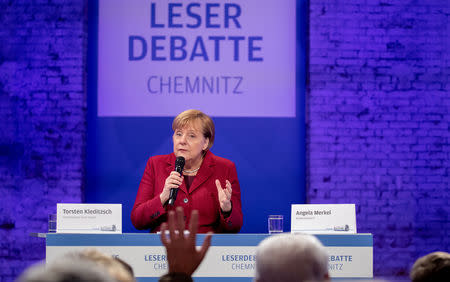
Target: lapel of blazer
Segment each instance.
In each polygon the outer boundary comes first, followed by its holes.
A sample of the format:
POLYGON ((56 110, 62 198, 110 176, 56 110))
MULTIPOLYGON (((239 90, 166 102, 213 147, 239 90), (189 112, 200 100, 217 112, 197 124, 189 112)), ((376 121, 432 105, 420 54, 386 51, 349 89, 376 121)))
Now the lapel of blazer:
POLYGON ((209 178, 212 176, 213 172, 213 168, 215 165, 214 155, 209 151, 206 154, 201 166, 196 176, 193 181, 189 190, 189 193, 191 193, 201 185, 209 178))
MULTIPOLYGON (((175 153, 172 153, 168 155, 166 162, 166 172, 167 178, 169 176, 171 172, 175 170, 175 162, 176 158, 174 154, 175 153)), ((187 191, 186 186, 184 181, 183 181, 179 188, 187 194, 187 191)))

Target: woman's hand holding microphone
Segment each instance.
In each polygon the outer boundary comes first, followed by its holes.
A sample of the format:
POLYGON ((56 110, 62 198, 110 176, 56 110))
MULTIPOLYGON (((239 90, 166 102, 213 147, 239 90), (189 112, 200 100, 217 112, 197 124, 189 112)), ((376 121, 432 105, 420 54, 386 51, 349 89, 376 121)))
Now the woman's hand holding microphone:
POLYGON ((168 200, 170 195, 170 193, 171 188, 177 188, 177 190, 182 183, 183 179, 183 177, 176 171, 172 171, 168 177, 166 178, 164 187, 162 193, 160 194, 160 198, 163 206, 168 200))

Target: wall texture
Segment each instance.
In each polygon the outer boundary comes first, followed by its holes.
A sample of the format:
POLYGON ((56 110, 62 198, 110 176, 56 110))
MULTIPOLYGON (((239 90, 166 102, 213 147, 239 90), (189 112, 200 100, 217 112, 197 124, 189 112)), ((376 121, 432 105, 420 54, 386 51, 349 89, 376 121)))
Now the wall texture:
POLYGON ((448 1, 409 1, 369 0, 361 1, 311 0, 309 18, 309 69, 307 149, 308 200, 312 203, 356 203, 358 231, 374 233, 374 272, 378 275, 406 275, 413 261, 419 256, 435 250, 450 250, 450 196, 449 192, 450 154, 450 58, 449 51, 450 5, 448 1))
MULTIPOLYGON (((420 255, 438 249, 449 251, 450 218, 449 174, 450 164, 450 122, 449 5, 447 0, 411 1, 369 0, 346 1, 340 0, 310 0, 309 28, 307 122, 307 174, 308 202, 313 203, 357 203, 358 232, 372 232, 375 240, 375 275, 406 275, 413 260, 420 255)), ((47 230, 47 215, 55 212, 56 202, 81 202, 83 193, 86 122, 86 97, 87 1, 62 0, 44 1, 0 1, 0 239, 0 281, 12 281, 27 265, 45 257, 43 239, 29 237, 30 232, 43 232, 47 230)))
POLYGON ((80 202, 82 198, 84 166, 86 94, 85 77, 87 25, 86 2, 80 1, 2 1, 0 3, 0 185, 0 281, 10 281, 19 274, 30 264, 45 257, 45 243, 43 239, 29 237, 29 232, 45 232, 47 228, 47 216, 51 213, 56 213, 56 202, 80 202))

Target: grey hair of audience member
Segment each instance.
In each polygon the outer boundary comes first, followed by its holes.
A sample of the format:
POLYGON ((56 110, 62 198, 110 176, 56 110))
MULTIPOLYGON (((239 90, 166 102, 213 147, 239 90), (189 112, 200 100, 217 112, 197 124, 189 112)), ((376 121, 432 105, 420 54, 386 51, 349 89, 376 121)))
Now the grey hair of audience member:
POLYGON ((76 260, 69 258, 61 258, 59 260, 46 265, 42 263, 37 264, 30 267, 17 279, 17 282, 83 282, 106 282, 117 281, 109 275, 104 269, 89 261, 76 260))
POLYGON ((324 247, 317 238, 311 235, 303 234, 289 234, 287 233, 274 236, 268 237, 259 244, 256 250, 256 266, 255 281, 260 282, 317 281, 325 281, 329 280, 328 269, 328 256, 324 247))
POLYGON ((444 252, 433 252, 417 259, 414 264, 411 270, 410 275, 411 281, 416 282, 437 282, 450 281, 450 253, 444 252))
POLYGON ((108 274, 120 282, 135 282, 134 274, 132 269, 130 265, 123 261, 101 252, 98 250, 93 248, 89 248, 78 252, 67 253, 64 257, 82 260, 87 260, 91 261, 99 267, 104 268, 108 274))

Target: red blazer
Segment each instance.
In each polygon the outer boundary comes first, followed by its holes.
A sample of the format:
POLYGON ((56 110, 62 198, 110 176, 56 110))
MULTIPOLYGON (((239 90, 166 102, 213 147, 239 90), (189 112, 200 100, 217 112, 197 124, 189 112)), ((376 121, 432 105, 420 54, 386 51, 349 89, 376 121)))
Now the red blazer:
MULTIPOLYGON (((199 211, 199 233, 205 233, 211 231, 218 233, 238 233, 243 223, 241 205, 240 188, 234 163, 226 159, 216 156, 208 151, 205 156, 201 166, 190 187, 188 193, 184 180, 179 188, 176 200, 174 206, 182 206, 186 217, 186 230, 188 227, 191 211, 195 209, 199 211), (218 178, 223 188, 225 186, 225 182, 228 178, 232 186, 232 210, 229 216, 224 215, 220 208, 217 189, 215 183, 218 178)), ((163 206, 159 196, 164 187, 165 181, 174 167, 176 156, 172 153, 168 155, 162 155, 150 157, 148 161, 142 178, 131 214, 131 220, 134 226, 138 229, 149 229, 153 232, 159 231, 162 223, 167 221, 168 206, 163 206)))

